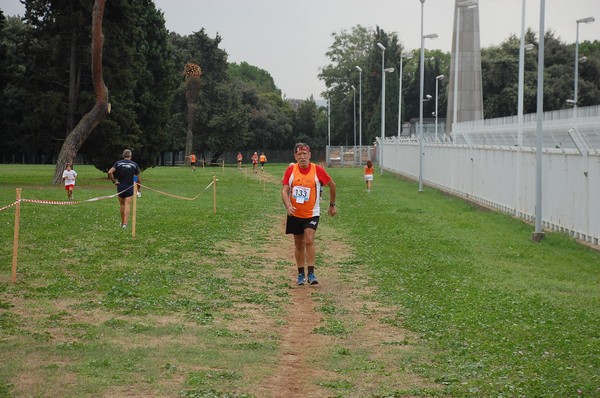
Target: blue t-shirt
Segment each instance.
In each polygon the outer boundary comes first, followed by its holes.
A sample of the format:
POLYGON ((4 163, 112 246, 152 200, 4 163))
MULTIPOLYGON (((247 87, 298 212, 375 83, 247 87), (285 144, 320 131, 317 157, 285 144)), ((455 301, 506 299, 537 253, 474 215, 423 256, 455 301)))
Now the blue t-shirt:
POLYGON ((133 161, 129 159, 123 159, 118 161, 114 165, 115 170, 114 176, 119 180, 118 190, 119 192, 123 190, 128 189, 125 196, 129 196, 133 195, 134 176, 138 175, 140 171, 139 166, 133 161))

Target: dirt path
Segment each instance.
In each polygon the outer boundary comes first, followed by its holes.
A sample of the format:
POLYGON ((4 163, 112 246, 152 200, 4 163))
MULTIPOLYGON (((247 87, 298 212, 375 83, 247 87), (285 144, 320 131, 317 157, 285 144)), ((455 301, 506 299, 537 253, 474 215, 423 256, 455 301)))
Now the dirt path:
MULTIPOLYGON (((325 386, 323 381, 339 382, 343 378, 353 385, 352 392, 344 397, 360 397, 371 396, 382 384, 399 389, 425 387, 434 387, 408 371, 402 372, 398 359, 404 354, 410 353, 412 349, 408 343, 409 333, 388 322, 396 317, 396 308, 383 307, 372 299, 373 289, 369 287, 360 265, 355 266, 352 272, 344 272, 351 267, 344 264, 352 257, 352 250, 337 237, 332 229, 324 223, 319 228, 316 241, 318 258, 322 258, 322 264, 317 264, 316 271, 320 284, 311 286, 299 286, 295 285, 296 269, 292 264, 286 271, 290 286, 290 302, 285 309, 286 316, 280 331, 279 354, 271 376, 255 389, 256 397, 286 398, 307 397, 328 397, 336 395, 335 391, 325 386), (353 373, 341 373, 329 368, 332 348, 340 345, 342 351, 354 354, 366 353, 365 361, 381 366, 385 370, 356 378, 353 373), (348 333, 341 336, 316 333, 315 330, 327 324, 326 316, 319 308, 325 301, 334 306, 338 319, 346 326, 348 333)), ((282 218, 269 233, 268 245, 271 249, 267 255, 269 264, 285 263, 294 264, 292 238, 284 234, 285 223, 282 218)), ((270 273, 277 272, 273 267, 267 267, 263 272, 270 273)))
MULTIPOLYGON (((320 376, 320 372, 311 365, 312 353, 323 351, 325 342, 319 335, 313 334, 313 330, 319 326, 322 321, 321 315, 317 312, 313 294, 322 291, 323 284, 310 286, 298 286, 294 283, 297 275, 295 266, 290 266, 286 271, 290 286, 290 302, 285 309, 286 316, 282 322, 286 325, 281 328, 281 338, 279 344, 279 355, 271 377, 266 380, 257 389, 256 395, 260 397, 285 398, 306 397, 322 397, 327 396, 327 389, 320 387, 313 382, 320 376)), ((267 254, 269 266, 264 269, 265 274, 275 273, 273 264, 284 262, 294 264, 293 247, 293 239, 285 234, 285 221, 281 216, 273 223, 274 227, 269 233, 267 245, 271 248, 267 254)), ((319 278, 326 276, 319 274, 319 278)))
POLYGON ((292 304, 286 319, 287 324, 280 343, 280 353, 277 367, 273 375, 266 383, 273 398, 314 397, 324 396, 326 392, 318 388, 312 382, 318 375, 308 362, 312 350, 321 350, 322 339, 315 339, 311 332, 319 325, 321 320, 315 309, 315 304, 311 297, 311 287, 300 287, 292 290, 291 296, 292 304))

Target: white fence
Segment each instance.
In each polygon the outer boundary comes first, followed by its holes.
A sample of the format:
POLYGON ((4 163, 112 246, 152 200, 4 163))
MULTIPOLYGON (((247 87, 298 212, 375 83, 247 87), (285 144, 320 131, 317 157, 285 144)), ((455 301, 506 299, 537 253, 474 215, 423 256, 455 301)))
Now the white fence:
MULTIPOLYGON (((544 148, 542 154, 542 224, 545 228, 568 233, 573 237, 598 246, 600 238, 600 148, 595 137, 600 136, 600 118, 596 116, 581 118, 575 123, 573 119, 555 120, 544 125, 544 148), (546 137, 560 134, 564 137, 571 137, 568 145, 555 145, 553 140, 546 137), (583 132, 564 135, 565 131, 572 130, 575 124, 578 131, 580 125, 585 126, 583 132)), ((424 142, 422 181, 426 184, 467 199, 514 215, 530 221, 535 221, 535 199, 536 159, 535 148, 501 145, 438 144, 424 142)), ((393 137, 384 141, 383 148, 384 169, 417 180, 419 177, 419 146, 416 140, 399 139, 393 137)), ((500 129, 506 134, 496 136, 503 140, 507 135, 516 137, 516 126, 507 124, 500 128, 497 122, 490 128, 497 133, 500 129)), ((460 132, 460 124, 455 127, 455 133, 484 136, 487 127, 465 129, 460 132)), ((529 117, 525 130, 535 132, 535 118, 529 117)), ((486 137, 487 142, 494 142, 493 132, 486 137)))

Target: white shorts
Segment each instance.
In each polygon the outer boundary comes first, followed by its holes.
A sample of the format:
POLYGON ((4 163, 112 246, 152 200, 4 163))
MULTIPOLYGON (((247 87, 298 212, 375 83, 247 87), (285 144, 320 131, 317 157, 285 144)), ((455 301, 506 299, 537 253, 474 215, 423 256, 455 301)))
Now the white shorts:
POLYGON ((373 181, 373 175, 371 174, 366 175, 364 177, 365 181, 373 181))

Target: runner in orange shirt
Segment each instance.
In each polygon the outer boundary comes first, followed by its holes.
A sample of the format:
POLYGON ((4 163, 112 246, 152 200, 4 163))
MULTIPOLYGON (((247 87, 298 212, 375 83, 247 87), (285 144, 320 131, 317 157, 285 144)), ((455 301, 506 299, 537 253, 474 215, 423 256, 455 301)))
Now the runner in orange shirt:
POLYGON ((251 158, 253 165, 253 169, 254 173, 257 173, 257 166, 259 157, 257 152, 254 152, 254 153, 251 158))
POLYGON ((267 161, 267 158, 263 151, 259 158, 259 159, 261 170, 262 171, 264 172, 264 165, 267 161))
POLYGON ((190 159, 190 163, 192 171, 194 172, 196 168, 196 163, 197 159, 194 153, 192 152, 189 156, 190 159))
POLYGON ((368 160, 364 170, 364 178, 366 182, 367 189, 367 193, 371 191, 372 182, 373 180, 374 170, 373 165, 371 160, 368 160))
POLYGON ((298 163, 289 165, 284 174, 282 181, 282 200, 287 212, 286 234, 294 234, 295 258, 298 270, 297 285, 305 285, 307 278, 310 285, 319 284, 314 272, 316 255, 314 239, 320 216, 320 207, 319 202, 321 185, 330 187, 330 202, 327 213, 333 217, 337 212, 335 205, 336 193, 336 185, 324 168, 310 162, 310 147, 304 143, 296 143, 294 150, 294 157, 298 163), (306 264, 308 274, 306 280, 305 271, 306 264))
POLYGON ((243 157, 241 153, 242 152, 238 152, 237 157, 238 170, 241 170, 242 165, 243 157))

